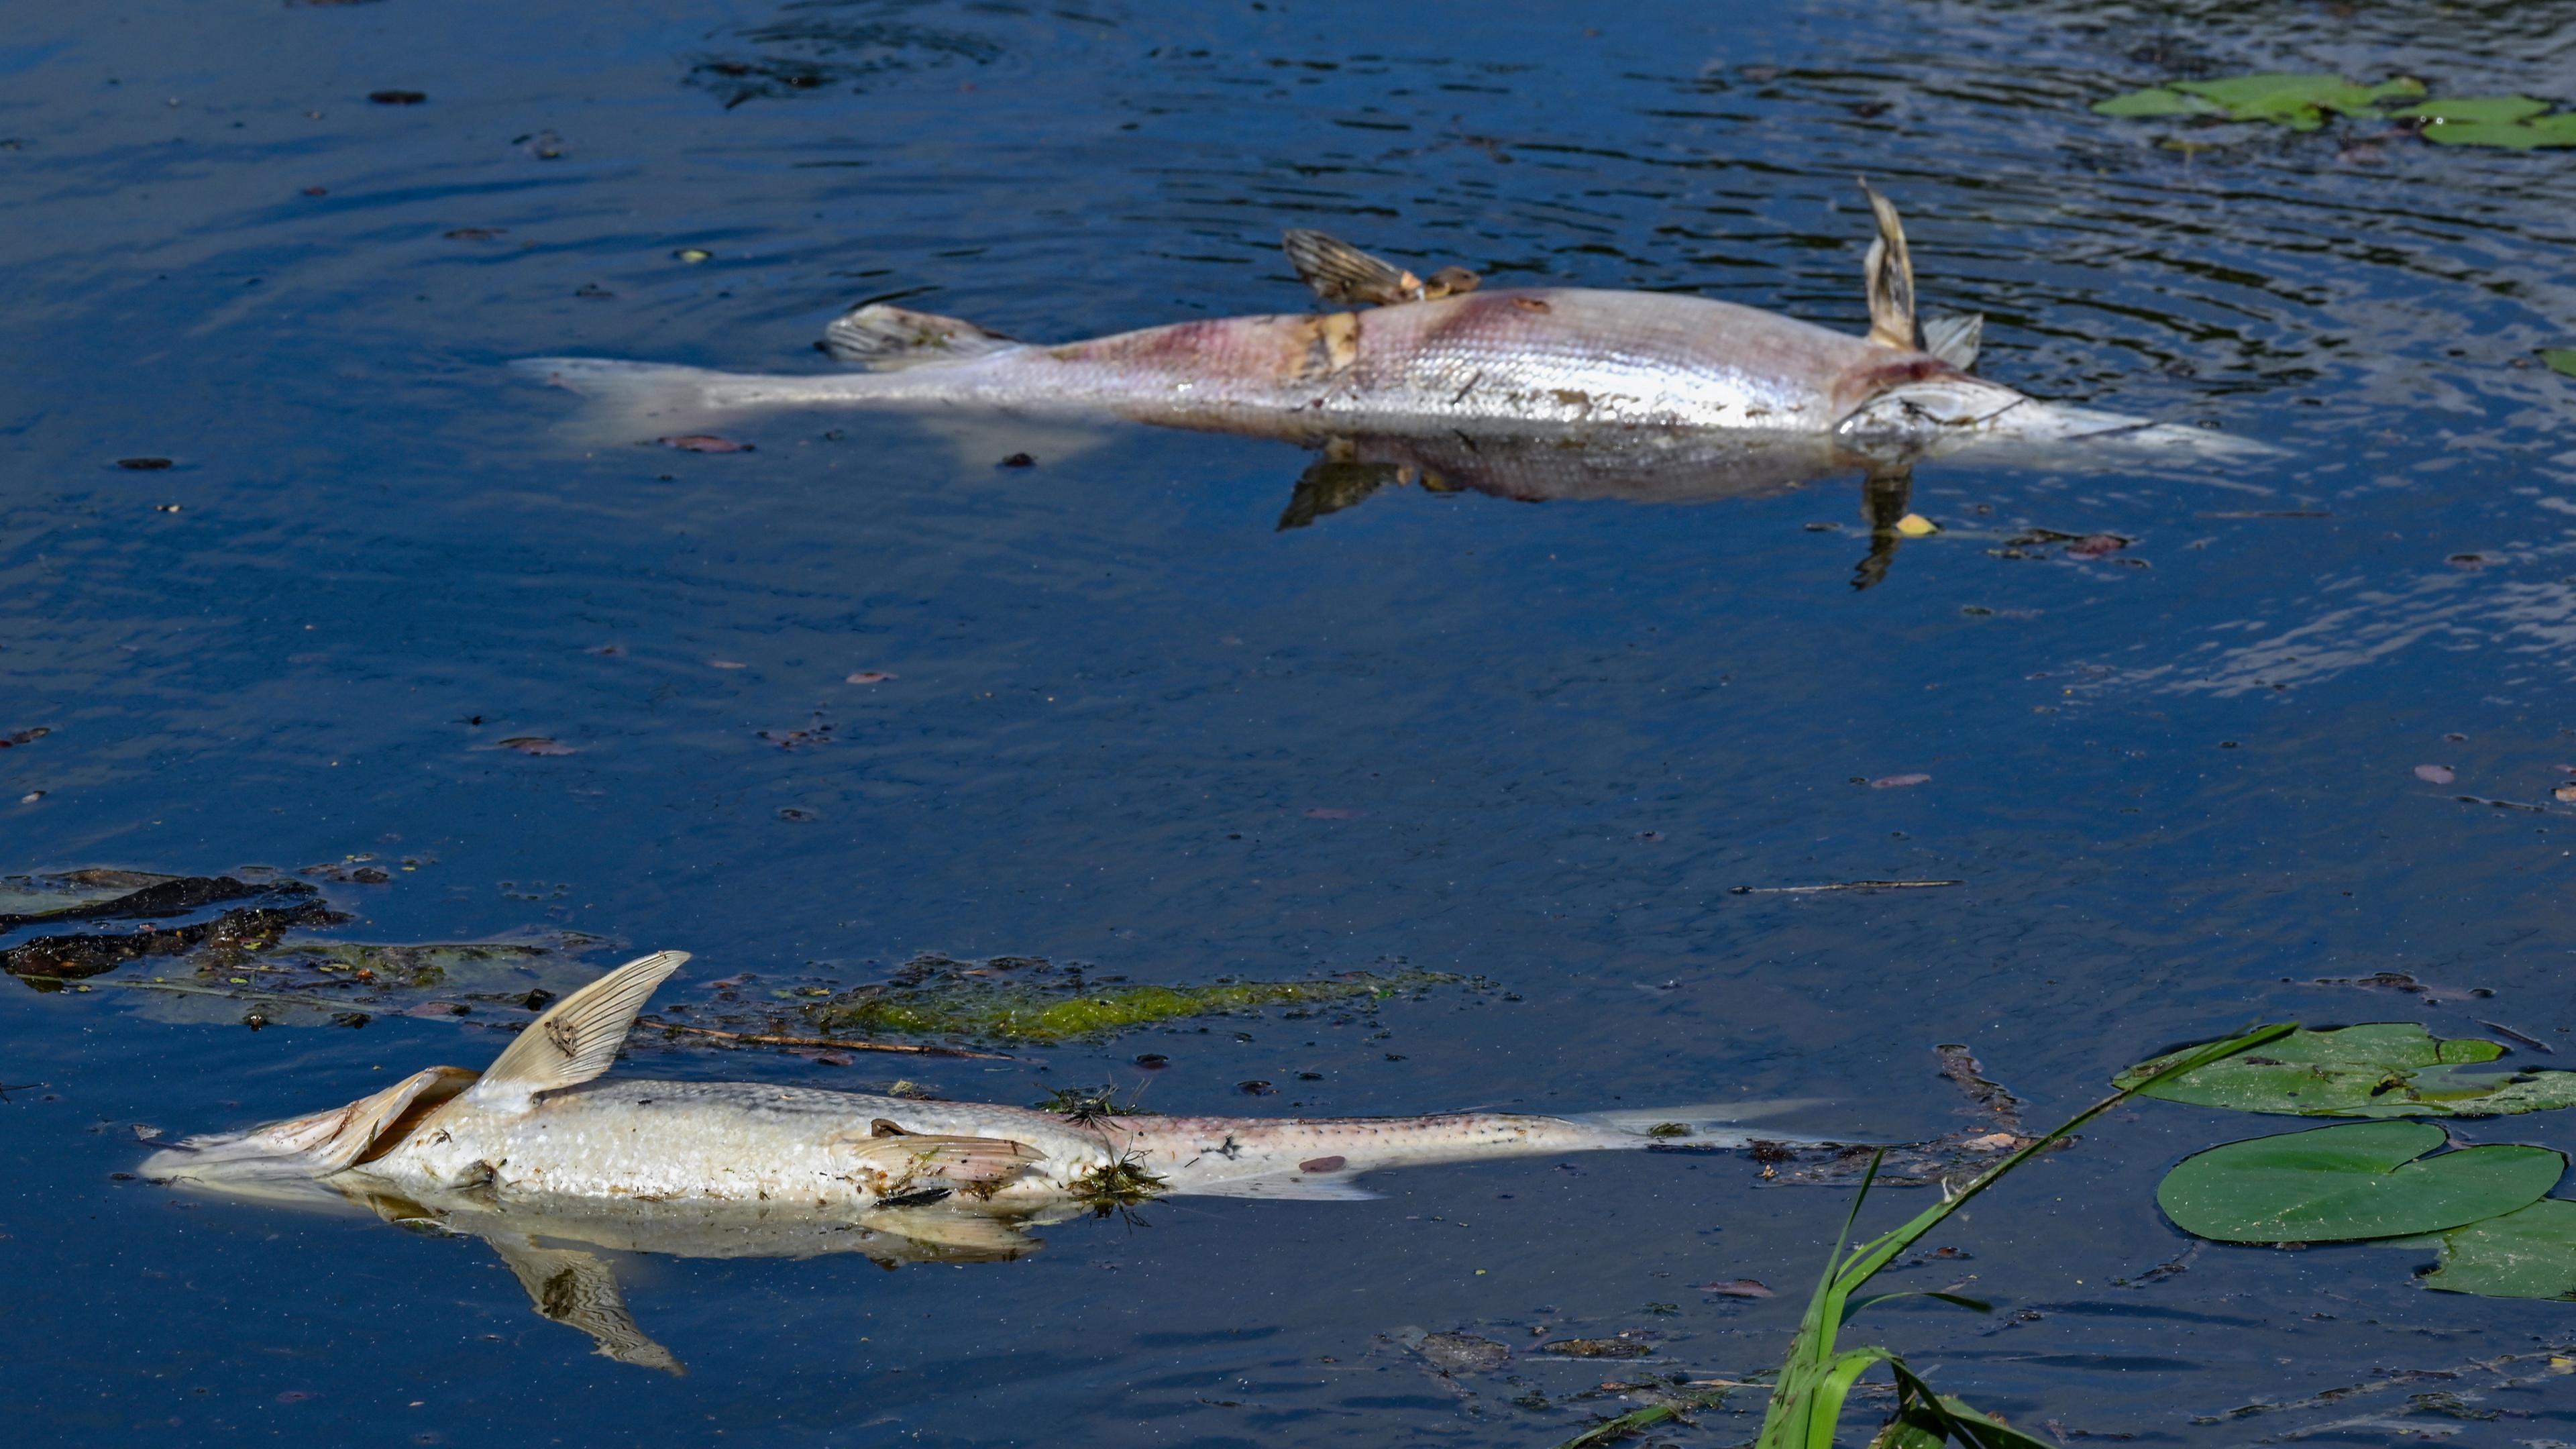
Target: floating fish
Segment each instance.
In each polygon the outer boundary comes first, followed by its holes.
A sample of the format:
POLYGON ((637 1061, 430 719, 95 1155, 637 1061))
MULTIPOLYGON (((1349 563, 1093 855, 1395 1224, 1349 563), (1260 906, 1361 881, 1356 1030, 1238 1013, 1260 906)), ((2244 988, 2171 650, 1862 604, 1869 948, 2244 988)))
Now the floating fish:
POLYGON ((1810 1141, 1738 1125, 1805 1104, 1754 1103, 1557 1116, 1480 1112, 1394 1118, 1293 1119, 1121 1116, 909 1099, 754 1083, 602 1079, 646 1000, 688 955, 666 951, 638 958, 569 995, 527 1026, 484 1072, 434 1066, 345 1106, 239 1132, 192 1138, 155 1153, 141 1169, 152 1180, 270 1199, 347 1199, 409 1226, 481 1236, 500 1252, 545 1316, 584 1327, 612 1358, 676 1370, 676 1360, 633 1326, 606 1263, 582 1249, 540 1246, 540 1240, 702 1256, 796 1256, 856 1250, 881 1259, 1012 1257, 1036 1247, 1025 1226, 1169 1195, 1322 1200, 1370 1198, 1356 1177, 1399 1166, 1601 1150, 1739 1147, 1753 1141, 1810 1141))
MULTIPOLYGON (((740 374, 650 363, 558 357, 516 363, 523 371, 597 399, 605 429, 633 437, 692 432, 715 418, 776 408, 862 406, 1116 419, 1312 442, 1372 436, 1568 440, 1681 433, 1832 444, 1794 450, 1799 467, 1891 462, 1971 442, 2125 442, 2206 457, 2249 448, 2202 430, 2044 402, 1972 374, 1983 319, 1938 317, 1918 327, 1910 256, 1894 205, 1868 190, 1878 232, 1864 265, 1871 333, 1861 338, 1739 304, 1682 295, 1573 288, 1485 288, 1463 268, 1442 268, 1426 279, 1313 231, 1288 233, 1288 254, 1312 287, 1329 302, 1379 304, 1369 309, 1197 320, 1067 344, 1027 343, 964 321, 882 304, 862 305, 829 324, 822 350, 861 371, 794 376, 740 374)), ((1780 471, 1768 460, 1751 469, 1761 479, 1780 471)))

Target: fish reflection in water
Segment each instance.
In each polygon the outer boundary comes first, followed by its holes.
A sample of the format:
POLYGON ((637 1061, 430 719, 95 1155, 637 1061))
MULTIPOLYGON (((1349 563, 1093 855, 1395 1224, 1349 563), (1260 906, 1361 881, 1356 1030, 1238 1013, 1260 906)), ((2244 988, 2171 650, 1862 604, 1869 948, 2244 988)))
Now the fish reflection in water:
MULTIPOLYGON (((1869 552, 1854 570, 1853 587, 1865 589, 1885 578, 1903 538, 1896 525, 1909 513, 1914 463, 1941 454, 1938 447, 1864 447, 1830 435, 1713 433, 1654 429, 1588 429, 1544 434, 1359 435, 1327 438, 1297 481, 1276 526, 1283 531, 1305 527, 1391 488, 1419 487, 1430 493, 1472 492, 1517 501, 1615 501, 1670 505, 1773 496, 1828 478, 1856 476, 1862 480, 1862 514, 1870 535, 1869 552)), ((1999 461, 2064 461, 2047 450, 2016 449, 1999 461)))
POLYGON ((1401 1166, 1601 1150, 1741 1147, 1755 1140, 1808 1141, 1738 1125, 1805 1104, 1752 1102, 1559 1116, 1482 1112, 1391 1118, 1293 1119, 1114 1116, 920 1100, 759 1084, 602 1079, 649 996, 687 957, 663 951, 630 962, 553 1005, 482 1072, 432 1066, 349 1105, 236 1132, 190 1138, 151 1156, 144 1176, 270 1202, 354 1202, 415 1230, 480 1237, 501 1255, 543 1316, 581 1328, 613 1359, 676 1371, 677 1360, 637 1328, 601 1249, 707 1257, 804 1257, 853 1251, 881 1262, 1009 1260, 1038 1246, 1028 1228, 1173 1194, 1324 1201, 1370 1198, 1358 1175, 1401 1166))

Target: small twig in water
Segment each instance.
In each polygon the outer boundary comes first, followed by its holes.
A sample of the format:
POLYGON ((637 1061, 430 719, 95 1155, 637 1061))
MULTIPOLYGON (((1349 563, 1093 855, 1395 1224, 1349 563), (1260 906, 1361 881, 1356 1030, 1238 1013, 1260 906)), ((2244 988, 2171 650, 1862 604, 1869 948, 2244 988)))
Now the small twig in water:
POLYGON ((1730 894, 1799 894, 1857 890, 1934 888, 1964 885, 1962 880, 1862 880, 1808 885, 1766 887, 1754 886, 1738 886, 1731 888, 1730 894))
POLYGON ((29 1083, 25 1084, 0 1084, 0 1103, 7 1103, 9 1099, 6 1093, 18 1090, 30 1090, 44 1084, 40 1083, 29 1083))
POLYGON ((2541 1052, 2554 1054, 2554 1048, 2540 1040, 2501 1024, 2480 1019, 2478 1024, 2541 1052))
POLYGON ((656 1017, 638 1017, 638 1025, 659 1029, 760 1044, 841 1050, 884 1052, 1013 1061, 1025 1059, 1002 1054, 950 1047, 816 1037, 805 1037, 739 1032, 675 1023, 656 1017))

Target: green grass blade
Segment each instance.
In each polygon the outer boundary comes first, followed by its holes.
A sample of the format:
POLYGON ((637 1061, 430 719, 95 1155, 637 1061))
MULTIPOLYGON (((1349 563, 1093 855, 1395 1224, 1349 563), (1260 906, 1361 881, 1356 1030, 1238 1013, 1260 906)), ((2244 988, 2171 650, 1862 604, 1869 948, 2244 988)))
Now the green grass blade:
POLYGON ((1816 1386, 1808 1409, 1804 1439, 1806 1449, 1831 1449, 1842 1408, 1851 1389, 1863 1372, 1878 1363, 1892 1361, 1896 1357, 1890 1351, 1878 1348, 1856 1349, 1839 1355, 1816 1386))
POLYGON ((1847 1304, 1840 1316, 1840 1322, 1847 1323, 1859 1312, 1874 1305, 1896 1299, 1915 1297, 1932 1298, 1983 1313, 1992 1312, 1992 1305, 1988 1302, 1945 1291, 1911 1290, 1877 1295, 1847 1304))

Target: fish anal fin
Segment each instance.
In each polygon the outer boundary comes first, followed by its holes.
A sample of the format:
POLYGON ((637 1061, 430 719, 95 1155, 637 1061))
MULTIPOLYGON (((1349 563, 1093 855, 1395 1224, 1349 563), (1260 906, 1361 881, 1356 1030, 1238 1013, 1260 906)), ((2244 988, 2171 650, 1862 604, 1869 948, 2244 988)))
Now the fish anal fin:
POLYGON ((1302 279, 1326 302, 1387 304, 1423 299, 1426 285, 1411 272, 1368 254, 1328 234, 1308 229, 1292 229, 1283 234, 1283 249, 1302 279))
POLYGON ((593 1338, 597 1353, 621 1362, 685 1377, 686 1369, 668 1349, 642 1332, 626 1306, 612 1267, 598 1255, 577 1249, 539 1247, 524 1237, 496 1235, 487 1238, 543 1317, 578 1329, 593 1338))
POLYGON ((477 1107, 504 1111, 525 1110, 534 1094, 591 1081, 609 1068, 637 1016, 654 991, 690 956, 687 952, 661 951, 635 959, 567 996, 526 1027, 464 1096, 477 1107))
POLYGON ((1908 351, 1917 349, 1914 285, 1909 252, 1900 217, 1893 204, 1863 179, 1858 182, 1870 202, 1878 233, 1865 259, 1865 286, 1871 321, 1870 341, 1908 351))
POLYGON ((1024 346, 1019 341, 962 320, 883 304, 864 304, 829 323, 819 347, 837 361, 883 371, 971 359, 1024 346))

